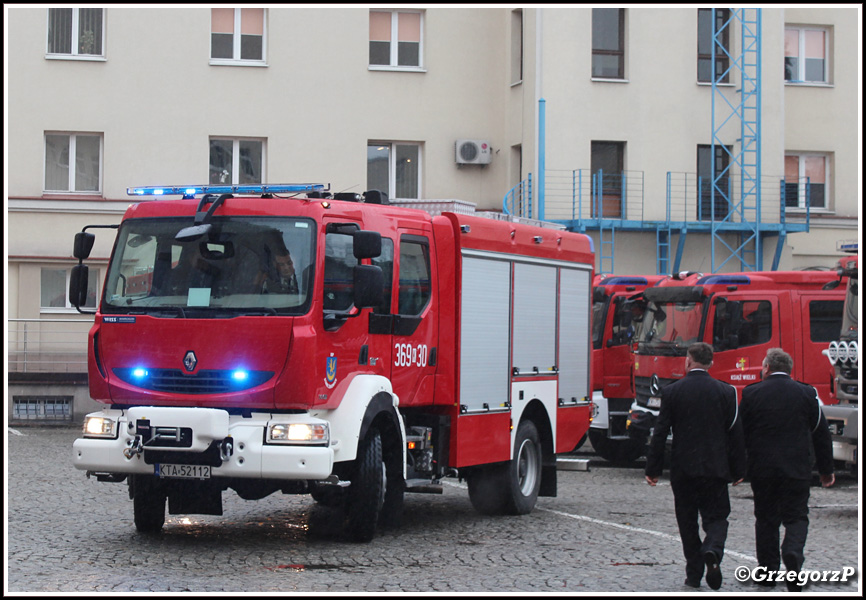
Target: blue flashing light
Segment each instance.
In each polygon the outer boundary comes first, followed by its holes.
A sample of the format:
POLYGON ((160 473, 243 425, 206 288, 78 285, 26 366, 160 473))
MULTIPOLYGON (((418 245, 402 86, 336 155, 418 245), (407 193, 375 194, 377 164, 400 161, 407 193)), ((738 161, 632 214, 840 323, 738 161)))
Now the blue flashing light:
POLYGON ((147 369, 139 367, 134 369, 133 368, 132 375, 137 379, 142 379, 146 377, 147 377, 148 373, 147 369))
POLYGON ((613 277, 604 278, 600 283, 600 285, 648 285, 648 280, 644 277, 613 276, 613 277))
POLYGON ((131 196, 155 196, 178 195, 188 198, 198 194, 263 194, 320 192, 327 191, 331 187, 324 184, 304 183, 306 184, 273 184, 251 185, 210 185, 192 186, 188 185, 182 186, 148 186, 127 188, 127 194, 131 196))
POLYGON ((234 371, 233 371, 231 375, 232 379, 236 382, 243 382, 249 379, 249 372, 245 370, 239 369, 234 371))
POLYGON ((697 281, 697 285, 747 285, 751 283, 750 277, 743 275, 736 276, 720 275, 710 275, 702 278, 697 281))

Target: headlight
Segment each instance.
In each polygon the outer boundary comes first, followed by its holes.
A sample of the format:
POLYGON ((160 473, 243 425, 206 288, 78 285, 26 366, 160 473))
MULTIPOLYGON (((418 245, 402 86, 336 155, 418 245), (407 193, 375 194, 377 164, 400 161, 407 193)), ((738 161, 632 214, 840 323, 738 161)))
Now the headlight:
POLYGON ((279 444, 294 444, 327 445, 329 442, 329 430, 327 424, 291 423, 278 423, 269 425, 268 429, 267 442, 279 444))
POLYGON ((83 428, 83 432, 86 437, 116 438, 117 423, 117 419, 96 415, 85 417, 83 428))

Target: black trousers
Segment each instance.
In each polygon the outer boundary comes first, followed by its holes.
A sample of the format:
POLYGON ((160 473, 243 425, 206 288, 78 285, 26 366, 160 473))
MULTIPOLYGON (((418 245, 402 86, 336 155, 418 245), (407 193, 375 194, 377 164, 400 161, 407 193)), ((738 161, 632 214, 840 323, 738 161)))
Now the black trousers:
POLYGON ((754 496, 756 551, 759 565, 775 570, 780 567, 780 555, 791 553, 797 557, 798 566, 802 567, 804 560, 804 550, 808 529, 808 502, 810 495, 810 481, 786 478, 752 478, 751 485, 754 496), (784 540, 780 543, 780 528, 783 524, 785 529, 784 540))
POLYGON ((723 556, 728 527, 728 517, 730 513, 730 504, 727 481, 719 478, 705 478, 679 477, 671 481, 675 504, 675 511, 686 563, 686 575, 690 582, 699 582, 703 576, 705 566, 703 556, 708 551, 714 551, 721 562, 723 556), (701 525, 706 535, 701 541, 698 519, 700 515, 701 525))

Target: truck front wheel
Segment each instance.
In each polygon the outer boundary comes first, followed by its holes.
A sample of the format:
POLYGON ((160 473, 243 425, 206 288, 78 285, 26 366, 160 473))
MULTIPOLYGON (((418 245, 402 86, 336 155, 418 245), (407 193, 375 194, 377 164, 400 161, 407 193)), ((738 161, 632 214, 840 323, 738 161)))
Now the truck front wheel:
POLYGON ((386 471, 383 459, 381 435, 378 430, 372 427, 359 446, 354 472, 347 493, 347 532, 352 540, 358 542, 370 542, 375 535, 381 510, 384 504, 386 471))
POLYGON ((137 530, 142 533, 155 533, 161 530, 165 521, 165 513, 166 493, 158 487, 152 476, 135 475, 131 477, 134 515, 134 523, 137 530))

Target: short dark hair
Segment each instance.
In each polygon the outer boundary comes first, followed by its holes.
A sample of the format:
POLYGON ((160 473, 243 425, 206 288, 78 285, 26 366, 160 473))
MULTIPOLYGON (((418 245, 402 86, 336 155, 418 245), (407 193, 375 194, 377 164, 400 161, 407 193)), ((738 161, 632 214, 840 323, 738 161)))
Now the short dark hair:
POLYGON ((703 365, 710 365, 713 361, 713 348, 709 344, 702 342, 698 342, 689 346, 688 353, 694 362, 703 365))
POLYGON ((781 348, 770 348, 767 352, 765 361, 770 372, 783 372, 791 375, 793 368, 793 360, 791 356, 781 348))

